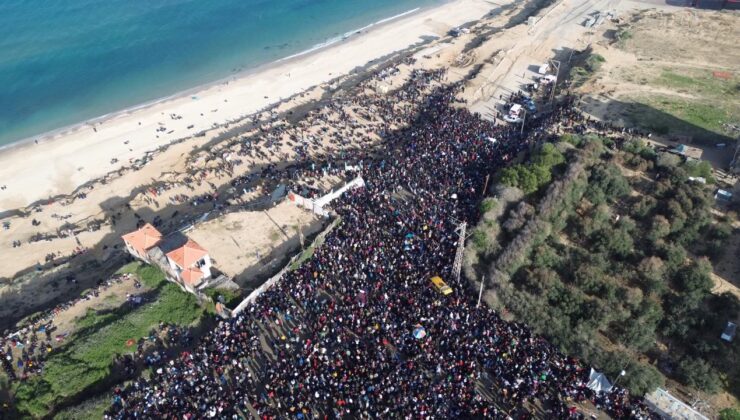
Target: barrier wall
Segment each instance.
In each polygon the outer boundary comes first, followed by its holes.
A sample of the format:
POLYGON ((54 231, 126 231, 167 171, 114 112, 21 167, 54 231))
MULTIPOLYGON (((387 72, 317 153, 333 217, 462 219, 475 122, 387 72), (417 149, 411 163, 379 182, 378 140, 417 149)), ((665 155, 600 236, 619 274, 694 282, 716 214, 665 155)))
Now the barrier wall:
MULTIPOLYGON (((290 268, 302 255, 304 253, 299 253, 291 258, 285 266, 275 275, 269 279, 259 287, 252 292, 232 311, 232 315, 236 316, 250 304, 262 293, 267 290, 275 284, 290 268)), ((310 247, 315 248, 318 243, 322 242, 327 234, 337 226, 341 219, 337 217, 328 227, 315 238, 310 247)))
POLYGON ((355 188, 364 187, 365 183, 361 176, 359 176, 348 183, 338 190, 331 192, 315 200, 309 199, 292 192, 288 193, 288 199, 296 205, 305 208, 322 217, 328 217, 329 213, 324 207, 350 189, 355 188))

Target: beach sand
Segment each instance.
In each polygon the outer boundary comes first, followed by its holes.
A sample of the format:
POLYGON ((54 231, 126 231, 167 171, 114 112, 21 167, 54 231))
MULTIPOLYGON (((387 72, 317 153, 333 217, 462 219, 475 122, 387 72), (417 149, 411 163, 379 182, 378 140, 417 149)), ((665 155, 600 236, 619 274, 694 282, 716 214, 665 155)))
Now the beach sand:
POLYGON ((38 136, 39 145, 32 141, 0 152, 0 185, 7 185, 6 190, 0 190, 0 212, 21 208, 37 201, 72 192, 87 181, 100 177, 123 166, 151 151, 178 139, 182 139, 207 130, 205 137, 195 141, 199 144, 223 130, 214 128, 240 119, 311 87, 324 83, 378 58, 433 37, 444 36, 450 28, 480 18, 497 5, 483 0, 456 0, 435 8, 427 9, 369 29, 366 33, 354 35, 344 41, 313 53, 269 65, 265 68, 146 106, 120 112, 95 122, 84 123, 52 135, 38 136))
MULTIPOLYGON (((314 138, 310 155, 339 156, 346 147, 372 147, 381 130, 398 128, 372 116, 372 108, 361 110, 361 116, 347 109, 344 118, 360 120, 357 131, 352 124, 335 124, 342 118, 336 110, 322 105, 353 91, 353 86, 393 61, 398 72, 373 83, 363 95, 390 91, 400 86, 413 70, 447 68, 476 36, 474 32, 454 39, 447 35, 450 29, 468 22, 501 27, 524 6, 509 2, 498 4, 480 0, 459 0, 380 25, 326 49, 272 65, 226 84, 218 82, 199 91, 110 117, 94 130, 88 125, 51 138, 0 152, 0 184, 8 187, 0 192, 0 216, 4 225, 0 233, 0 254, 5 264, 0 264, 0 317, 7 327, 30 313, 48 308, 53 302, 71 298, 93 284, 122 261, 120 235, 135 229, 139 221, 161 217, 169 231, 212 209, 209 204, 193 205, 197 196, 225 190, 235 177, 258 172, 266 166, 291 164, 298 156, 289 139, 276 148, 257 146, 261 152, 245 157, 239 153, 243 138, 262 138, 261 130, 285 124, 284 137, 291 134, 314 138), (336 138, 351 139, 350 144, 340 145, 336 138), (233 173, 224 170, 227 160, 233 165, 233 173), (415 58, 411 64, 400 62, 411 55, 415 58), (164 132, 156 132, 160 122, 167 128, 164 132), (79 284, 69 285, 70 277, 79 280, 79 284), (182 119, 171 119, 170 114, 182 115, 182 119), (259 116, 257 127, 250 123, 259 116), (313 117, 303 118, 307 110, 313 117), (77 233, 69 235, 71 225, 77 233)), ((449 71, 450 81, 464 79, 472 68, 469 64, 449 71)), ((270 192, 260 189, 234 197, 237 205, 270 192)), ((325 191, 331 184, 318 187, 325 191)))

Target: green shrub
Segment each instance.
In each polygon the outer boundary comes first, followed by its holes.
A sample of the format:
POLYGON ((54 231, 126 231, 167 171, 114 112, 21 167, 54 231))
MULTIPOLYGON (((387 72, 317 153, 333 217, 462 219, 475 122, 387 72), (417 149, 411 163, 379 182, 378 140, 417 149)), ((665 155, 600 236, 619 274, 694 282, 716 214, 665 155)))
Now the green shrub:
POLYGON ((740 420, 740 410, 739 410, 735 408, 728 408, 721 410, 719 414, 719 420, 740 420))
POLYGON ((721 387, 721 381, 718 372, 704 360, 690 357, 686 357, 680 361, 677 369, 677 373, 679 377, 685 384, 709 393, 714 393, 721 387))
POLYGON ((586 70, 593 73, 599 70, 602 64, 606 61, 604 57, 598 54, 592 54, 586 59, 585 66, 586 70))
POLYGON ((563 134, 560 138, 560 142, 561 141, 571 144, 576 147, 580 147, 579 148, 583 145, 584 141, 582 137, 577 135, 566 133, 567 134, 563 134))
POLYGON ((494 209, 498 204, 497 200, 493 198, 488 197, 481 201, 480 205, 480 209, 481 213, 486 213, 494 209))
POLYGON ((473 231, 471 238, 473 243, 477 250, 481 251, 485 251, 488 246, 488 239, 486 233, 479 229, 473 231))
POLYGON ((687 161, 683 166, 688 175, 696 177, 703 177, 707 182, 711 184, 715 183, 715 180, 713 176, 713 169, 710 163, 706 161, 687 161))

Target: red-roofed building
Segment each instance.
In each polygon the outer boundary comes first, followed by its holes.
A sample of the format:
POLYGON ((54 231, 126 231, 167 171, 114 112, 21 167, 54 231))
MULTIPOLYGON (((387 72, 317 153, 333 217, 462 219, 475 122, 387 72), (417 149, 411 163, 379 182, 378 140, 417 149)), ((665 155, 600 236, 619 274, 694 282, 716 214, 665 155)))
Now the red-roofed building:
POLYGON ((127 249, 132 256, 161 268, 171 280, 175 281, 191 292, 196 293, 198 287, 211 277, 211 270, 212 262, 207 251, 197 243, 177 231, 164 237, 153 225, 147 224, 135 231, 122 236, 127 249))
POLYGON ((210 277, 211 260, 207 251, 194 241, 189 238, 185 244, 167 253, 166 256, 171 268, 175 273, 180 281, 187 286, 193 288, 197 287, 203 280, 210 277))
POLYGON ((162 235, 155 227, 148 223, 136 231, 121 236, 126 246, 129 253, 138 258, 149 261, 147 253, 148 250, 158 245, 162 239, 162 235))

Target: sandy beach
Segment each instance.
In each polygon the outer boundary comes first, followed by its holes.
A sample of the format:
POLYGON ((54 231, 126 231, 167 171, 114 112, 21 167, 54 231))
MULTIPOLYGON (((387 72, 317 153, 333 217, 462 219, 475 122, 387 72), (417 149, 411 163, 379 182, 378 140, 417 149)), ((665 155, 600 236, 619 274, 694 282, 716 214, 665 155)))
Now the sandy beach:
MULTIPOLYGON (((105 272, 121 264, 121 235, 134 229, 141 220, 161 221, 170 231, 213 208, 213 193, 236 206, 271 192, 261 187, 242 193, 242 188, 267 168, 286 167, 307 153, 313 156, 341 156, 347 149, 373 147, 382 131, 396 126, 381 116, 386 110, 375 108, 374 100, 392 94, 415 70, 447 68, 476 36, 476 31, 456 38, 449 36, 450 29, 472 21, 478 27, 505 25, 519 9, 511 3, 496 4, 480 0, 457 0, 435 8, 421 11, 371 28, 327 48, 275 64, 240 78, 208 86, 199 91, 112 116, 94 127, 87 124, 63 134, 0 152, 0 190, 0 253, 8 263, 0 265, 0 298, 5 303, 0 311, 6 322, 15 322, 26 315, 45 308, 55 300, 68 298, 95 284, 105 272), (359 106, 343 108, 337 104, 357 99, 359 106), (295 143, 300 136, 305 146, 295 143), (80 283, 69 284, 72 277, 80 283), (228 187, 240 183, 240 189, 228 187), (343 119, 352 123, 338 124, 343 119)), ((469 62, 449 71, 450 80, 461 80, 472 70, 469 62)), ((397 97, 394 104, 408 113, 415 105, 397 97)), ((318 187, 326 191, 335 182, 319 175, 318 187)))
POLYGON ((275 63, 232 80, 224 81, 147 106, 117 113, 95 123, 85 123, 51 136, 38 136, 39 144, 32 142, 0 151, 0 185, 7 185, 6 189, 0 191, 0 212, 25 207, 31 203, 58 195, 71 193, 78 186, 129 164, 146 153, 168 143, 206 131, 205 138, 211 138, 221 130, 215 128, 240 119, 311 87, 331 80, 373 60, 433 37, 443 36, 453 27, 479 18, 497 5, 483 0, 456 0, 435 8, 425 9, 373 27, 344 41, 312 53, 275 63))

